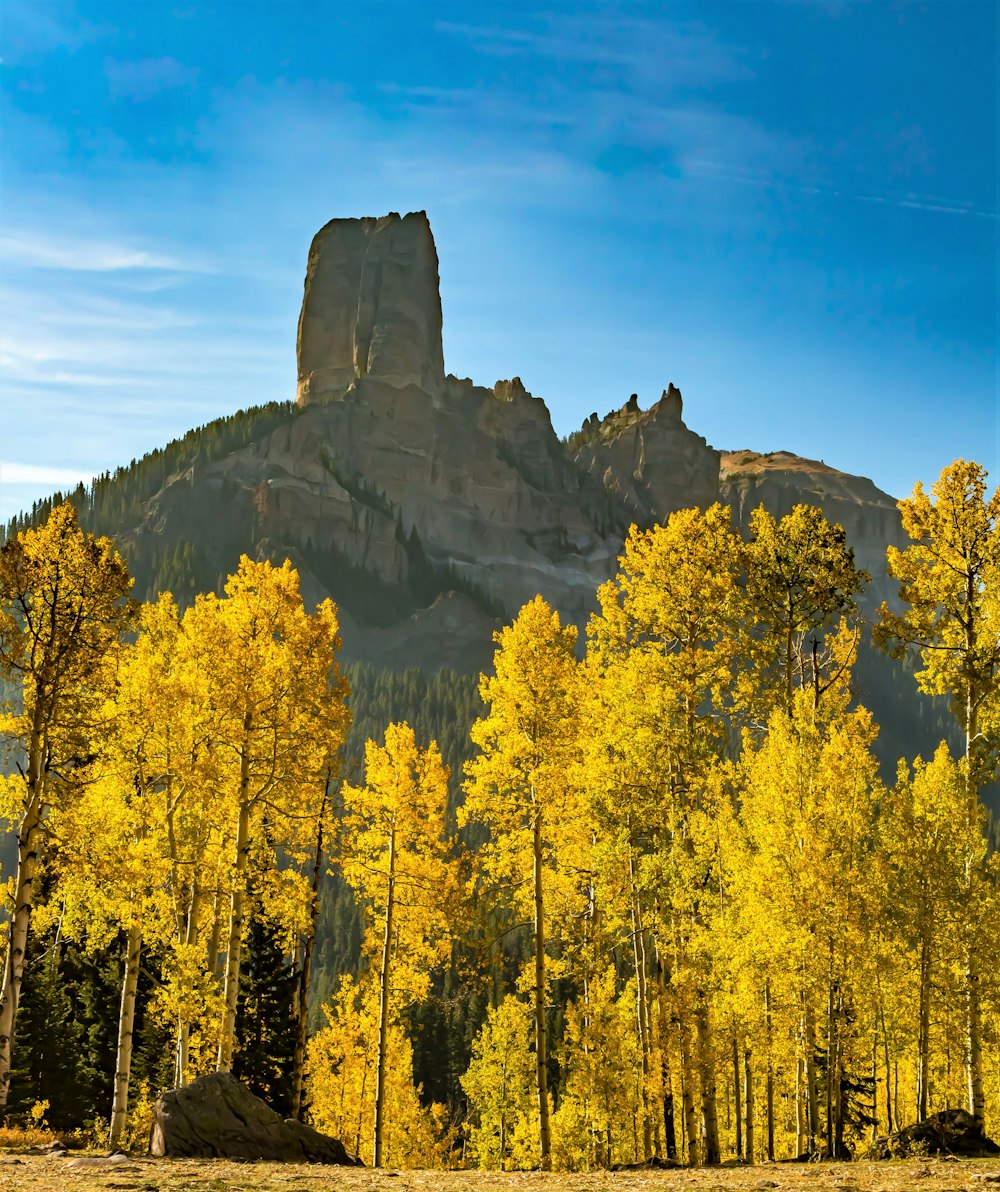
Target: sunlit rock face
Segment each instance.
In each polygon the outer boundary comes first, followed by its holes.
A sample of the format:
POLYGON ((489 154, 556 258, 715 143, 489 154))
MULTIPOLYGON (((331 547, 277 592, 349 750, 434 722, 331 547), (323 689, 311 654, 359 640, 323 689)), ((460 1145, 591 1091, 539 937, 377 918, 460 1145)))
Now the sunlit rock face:
POLYGON ((657 403, 643 412, 634 394, 624 406, 596 422, 593 415, 583 429, 583 441, 574 454, 579 466, 598 479, 604 488, 617 497, 641 525, 665 521, 672 511, 687 506, 705 507, 718 499, 720 454, 683 423, 681 391, 671 383, 657 403))
POLYGON ((735 523, 746 533, 751 512, 761 504, 776 518, 784 517, 797 504, 804 503, 820 507, 829 521, 843 526, 857 563, 871 574, 872 582, 863 602, 872 609, 882 600, 895 598, 897 588, 886 580, 885 554, 887 545, 905 546, 905 538, 896 501, 868 479, 844 473, 819 461, 804 458, 785 451, 762 453, 747 450, 724 453, 721 459, 720 498, 732 507, 735 523))
POLYGON ((380 218, 330 220, 314 237, 308 257, 304 298, 298 328, 298 404, 327 403, 342 396, 353 382, 367 377, 395 387, 413 386, 434 393, 444 379, 437 249, 424 211, 400 216, 394 212, 380 218))
POLYGON ((211 586, 237 566, 240 554, 294 560, 308 601, 331 595, 340 606, 346 657, 396 666, 482 668, 492 655, 491 630, 539 592, 567 619, 583 627, 595 605, 596 587, 614 573, 628 525, 653 526, 680 508, 728 502, 741 530, 758 503, 780 517, 800 500, 819 505, 846 529, 859 561, 877 577, 870 601, 884 594, 884 546, 900 539, 899 515, 892 500, 868 481, 786 453, 718 452, 684 423, 682 393, 671 383, 647 410, 634 395, 602 418, 595 413, 565 441, 555 434, 546 405, 515 376, 487 387, 444 374, 437 255, 427 216, 422 213, 332 221, 317 233, 310 250, 298 338, 298 401, 294 412, 246 445, 179 470, 146 500, 139 520, 116 531, 123 546, 151 563, 195 543, 200 560, 198 582, 211 586))

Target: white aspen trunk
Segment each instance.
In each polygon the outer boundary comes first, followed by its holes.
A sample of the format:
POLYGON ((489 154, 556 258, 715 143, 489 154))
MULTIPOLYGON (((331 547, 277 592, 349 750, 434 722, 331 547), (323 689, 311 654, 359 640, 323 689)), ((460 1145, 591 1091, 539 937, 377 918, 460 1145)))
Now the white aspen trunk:
POLYGON ((742 1089, 740 1052, 738 1038, 734 1033, 732 1044, 732 1058, 734 1101, 734 1114, 736 1153, 738 1159, 744 1159, 743 1136, 742 1089))
POLYGON ((329 785, 328 778, 320 811, 312 880, 308 933, 304 944, 297 1003, 297 1030, 293 1066, 294 1079, 292 1117, 297 1120, 303 1120, 305 1108, 305 1086, 306 1082, 305 1061, 308 1038, 308 1002, 311 980, 312 962, 319 911, 319 895, 323 856, 323 817, 327 804, 329 785))
MULTIPOLYGON (((971 933, 966 945, 965 983, 966 987, 968 1112, 981 1124, 985 1118, 985 1096, 983 1074, 979 966, 976 946, 971 933)), ((969 789, 969 826, 978 823, 979 805, 978 776, 976 772, 978 741, 978 718, 974 691, 970 680, 965 693, 966 760, 969 789)), ((970 866, 968 876, 968 906, 971 913, 977 903, 970 866)), ((970 639, 967 644, 971 654, 974 644, 970 639)), ((967 630, 971 640, 971 624, 967 630)))
POLYGON ((925 930, 922 934, 920 964, 917 1084, 917 1121, 924 1121, 928 1115, 929 1078, 931 977, 931 960, 930 947, 925 930))
MULTIPOLYGON (((176 1045, 174 1081, 177 1088, 184 1087, 188 1082, 189 1049, 190 1041, 190 1025, 183 1017, 179 1015, 176 1045)), ((203 894, 201 886, 196 876, 193 881, 191 899, 186 918, 181 920, 179 931, 179 938, 189 945, 196 943, 199 929, 198 921, 203 894)))
POLYGON ((766 979, 764 988, 765 1022, 767 1055, 765 1087, 765 1094, 767 1157, 772 1163, 775 1158, 775 1133, 773 1036, 770 980, 766 979))
POLYGON ((387 1053, 390 994, 390 972, 394 922, 396 838, 395 823, 389 835, 386 911, 380 975, 380 993, 374 1124, 373 1167, 380 1168, 383 1163, 384 1105, 385 1099, 385 1077, 387 1053))
MULTIPOLYGON (((804 1086, 805 1078, 804 1071, 805 1067, 803 1058, 799 1056, 796 1061, 796 1090, 795 1094, 796 1116, 796 1157, 800 1156, 805 1153, 807 1143, 805 1090, 804 1086)), ((804 1034, 804 1028, 800 1032, 800 1036, 804 1034)))
POLYGON ((700 991, 697 997, 695 1018, 698 1042, 698 1060, 705 1149, 704 1159, 705 1165, 717 1165, 721 1160, 718 1130, 716 1080, 711 1028, 706 1001, 700 991))
POLYGON ((116 1063, 110 1131, 110 1146, 115 1149, 120 1143, 124 1133, 127 1115, 130 1075, 133 1047, 133 1033, 142 944, 142 932, 138 926, 133 926, 127 934, 125 971, 123 981, 120 1008, 116 1063))
POLYGON ((636 1001, 636 1013, 640 1052, 642 1080, 641 1089, 643 1159, 647 1161, 651 1158, 651 1127, 648 1097, 650 1044, 647 1015, 646 970, 643 927, 638 902, 633 847, 629 841, 629 875, 632 888, 631 907, 633 954, 637 988, 636 1001))
POLYGON ((693 1092, 693 1074, 691 1065, 689 1028, 685 1024, 681 1024, 679 1035, 680 1043, 680 1056, 682 1072, 682 1099, 684 1126, 686 1138, 687 1160, 689 1166, 696 1166, 698 1159, 697 1132, 697 1123, 693 1092))
POLYGON ((657 982, 656 986, 660 1053, 662 1109, 666 1157, 671 1160, 677 1160, 677 1144, 669 1050, 669 1019, 666 990, 667 978, 666 962, 657 943, 655 952, 657 971, 657 982))
POLYGON ((545 1015, 545 940, 543 910, 543 878, 541 830, 541 812, 536 806, 532 823, 533 860, 534 942, 534 1008, 536 1051, 536 1085, 539 1131, 540 1162, 543 1170, 549 1170, 551 1163, 551 1141, 547 1077, 547 1041, 545 1015))
POLYGON ((29 767, 27 776, 28 802, 19 833, 18 862, 14 896, 14 912, 9 925, 8 943, 0 1008, 0 1111, 6 1108, 9 1093, 13 1044, 16 1018, 25 967, 27 939, 34 899, 34 884, 41 833, 42 780, 41 765, 42 748, 40 738, 36 742, 33 737, 33 747, 29 753, 29 767))
POLYGON ((247 801, 241 801, 236 842, 229 933, 224 984, 224 1014, 218 1050, 217 1072, 231 1072, 235 1044, 235 1032, 241 960, 241 953, 250 835, 250 810, 247 801))
POLYGON ((985 1097, 983 1077, 981 1012, 979 990, 979 964, 975 946, 969 946, 966 956, 966 1008, 968 1025, 967 1036, 968 1064, 968 1098, 969 1112, 981 1123, 985 1118, 985 1097))
POLYGON ((815 1067, 815 1029, 811 1006, 807 1002, 805 1012, 805 1067, 808 1119, 808 1154, 813 1155, 816 1149, 816 1140, 819 1124, 819 1111, 818 1094, 815 1067))
POLYGON ((744 1051, 744 1095, 745 1125, 745 1155, 748 1163, 752 1165, 755 1161, 754 1132, 754 1082, 753 1078, 752 1051, 747 1046, 744 1051))

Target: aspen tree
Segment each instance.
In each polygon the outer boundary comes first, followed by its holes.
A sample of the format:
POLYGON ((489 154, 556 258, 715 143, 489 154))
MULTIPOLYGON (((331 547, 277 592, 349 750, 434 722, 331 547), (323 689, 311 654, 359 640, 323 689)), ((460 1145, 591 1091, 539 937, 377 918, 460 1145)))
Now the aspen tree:
POLYGON ((306 824, 315 824, 324 767, 346 730, 345 686, 334 656, 340 645, 335 608, 327 599, 309 616, 303 607, 297 574, 287 559, 281 568, 243 556, 238 571, 227 581, 223 600, 212 595, 199 597, 184 618, 184 629, 196 639, 208 680, 212 719, 212 746, 216 755, 221 796, 227 801, 234 833, 225 964, 223 1013, 217 1056, 217 1070, 229 1071, 232 1065, 245 905, 251 876, 248 866, 250 852, 266 816, 274 845, 297 835, 306 824))
MULTIPOLYGON (((875 639, 897 657, 915 646, 924 666, 915 676, 919 689, 928 694, 948 694, 965 738, 966 820, 971 828, 979 815, 979 787, 997 773, 1000 732, 1000 489, 987 499, 987 472, 977 463, 958 460, 944 469, 928 495, 918 482, 911 497, 899 502, 905 531, 913 541, 906 549, 887 548, 888 572, 900 582, 901 613, 883 603, 875 639)), ((983 1078, 980 970, 974 947, 969 947, 966 959, 966 1027, 968 1111, 981 1122, 986 1111, 983 1078)), ((976 888, 971 867, 967 877, 967 896, 972 900, 976 888)))
POLYGON ((537 1160, 537 1100, 533 1110, 532 1101, 535 1094, 535 1073, 529 1048, 534 1029, 533 1017, 528 1007, 515 995, 510 995, 488 1011, 486 1020, 473 1042, 470 1064, 460 1083, 468 1099, 471 1117, 470 1144, 478 1167, 505 1170, 509 1165, 516 1168, 530 1166, 537 1160))
POLYGON ((366 905, 380 943, 378 955, 371 957, 377 967, 379 991, 373 1134, 373 1166, 383 1166, 389 1029, 398 1016, 400 994, 410 1003, 426 997, 431 971, 444 960, 450 944, 449 911, 457 886, 456 865, 449 855, 451 844, 445 833, 448 773, 435 742, 425 750, 418 749, 409 724, 387 725, 384 747, 368 740, 365 755, 365 786, 343 785, 344 816, 339 861, 346 880, 366 905))
MULTIPOLYGON (((681 877, 698 856, 709 869, 693 878, 695 890, 712 888, 711 859, 699 851, 691 828, 710 773, 726 748, 727 728, 723 714, 732 680, 736 651, 735 626, 739 613, 738 546, 726 507, 715 505, 706 510, 685 510, 672 514, 666 525, 645 532, 631 528, 616 577, 598 590, 600 612, 588 625, 589 661, 600 676, 600 710, 589 738, 588 773, 609 821, 624 827, 632 857, 637 850, 651 858, 631 861, 632 874, 655 873, 655 879, 633 881, 634 898, 643 884, 656 898, 664 935, 655 946, 660 958, 673 948, 676 967, 689 968, 695 958, 689 944, 704 931, 705 901, 687 898, 681 877)), ((707 991, 692 972, 674 977, 691 996, 687 1011, 697 1030, 697 1061, 707 1162, 719 1161, 715 1083, 715 1049, 707 991)), ((652 1034, 643 986, 645 961, 640 949, 635 964, 639 988, 640 1045, 648 1055, 652 1034)), ((685 1110, 689 1123, 693 1114, 693 1070, 683 1074, 685 1110)), ((681 1026, 681 1063, 694 1064, 685 1022, 681 1026)), ((633 919, 634 940, 644 940, 642 914, 633 919)), ((695 1156, 695 1131, 687 1127, 689 1159, 695 1156)))
MULTIPOLYGON (((337 1138, 366 1164, 374 1163, 372 1125, 374 1112, 380 992, 376 971, 371 970, 358 980, 345 974, 336 994, 324 1008, 326 1023, 308 1043, 309 1118, 316 1128, 337 1138)), ((400 1021, 392 1019, 386 1034, 387 1061, 384 1095, 386 1107, 383 1161, 394 1166, 430 1168, 442 1165, 449 1140, 442 1106, 423 1107, 413 1072, 413 1048, 400 1021)))
POLYGON ((495 676, 481 678, 480 692, 489 712, 472 727, 472 740, 481 750, 467 768, 466 803, 460 814, 460 822, 478 821, 488 827, 492 836, 481 852, 482 871, 492 880, 509 881, 517 904, 528 913, 532 925, 533 961, 530 984, 533 1004, 539 1158, 543 1169, 551 1165, 551 1137, 547 1063, 547 935, 551 912, 546 900, 559 871, 559 842, 576 831, 580 813, 577 794, 571 787, 571 771, 577 752, 578 671, 573 653, 576 627, 565 626, 540 596, 524 605, 513 624, 496 634, 495 676))
MULTIPOLYGON (((842 706, 821 717, 811 708, 811 693, 799 692, 794 718, 779 710, 772 715, 767 736, 757 749, 748 751, 743 764, 742 817, 752 855, 747 891, 747 928, 754 946, 776 966, 770 977, 770 990, 807 1008, 807 1020, 822 1020, 826 1034, 826 1143, 830 1154, 842 1154, 849 1107, 842 1096, 860 1046, 856 1031, 859 1004, 867 999, 870 982, 867 971, 871 934, 879 913, 872 871, 875 842, 875 810, 880 791, 872 745, 876 731, 869 713, 862 707, 848 714, 842 706)), ((813 1089, 808 1092, 808 1128, 811 1139, 820 1136, 819 1105, 813 1089)))
POLYGON ((901 762, 896 784, 888 795, 884 816, 884 848, 889 869, 889 906, 899 908, 896 929, 909 947, 917 979, 915 1100, 918 1121, 929 1114, 935 992, 942 987, 941 970, 962 962, 961 947, 985 957, 989 950, 984 933, 982 891, 986 886, 987 843, 984 831, 986 812, 981 806, 970 823, 967 812, 968 791, 963 766, 953 760, 944 741, 928 763, 917 757, 912 774, 901 762), (959 954, 953 954, 950 941, 959 942, 959 954), (968 899, 970 881, 976 897, 968 899))
POLYGON ((30 919, 36 901, 35 880, 49 808, 75 795, 79 775, 98 751, 104 731, 104 698, 113 679, 112 659, 124 632, 130 627, 135 613, 128 597, 132 582, 122 560, 107 537, 98 539, 79 530, 75 509, 68 502, 53 509, 45 525, 19 533, 0 548, 0 679, 16 687, 16 704, 5 704, 0 719, 0 732, 8 744, 22 753, 18 774, 0 779, 0 814, 18 829, 18 860, 0 1006, 0 1111, 7 1106, 11 1058, 30 919))
POLYGON ((741 672, 738 700, 762 726, 776 705, 791 713, 795 687, 811 687, 816 704, 829 684, 839 679, 847 662, 843 654, 830 656, 823 643, 828 631, 857 612, 856 596, 871 577, 856 566, 842 526, 828 521, 818 507, 798 503, 788 515, 777 520, 760 505, 750 516, 750 536, 741 551, 747 605, 744 624, 744 644, 750 665, 741 672))

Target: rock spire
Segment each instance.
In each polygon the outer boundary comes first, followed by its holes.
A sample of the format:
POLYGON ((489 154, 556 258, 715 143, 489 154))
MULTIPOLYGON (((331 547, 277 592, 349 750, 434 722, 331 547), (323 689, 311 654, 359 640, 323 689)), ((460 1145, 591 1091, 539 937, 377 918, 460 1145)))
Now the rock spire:
POLYGON ((315 235, 310 249, 297 340, 298 378, 298 405, 323 404, 341 398, 354 382, 367 377, 396 388, 413 386, 433 394, 444 380, 442 325, 437 250, 425 211, 400 216, 394 212, 380 218, 333 219, 315 235))

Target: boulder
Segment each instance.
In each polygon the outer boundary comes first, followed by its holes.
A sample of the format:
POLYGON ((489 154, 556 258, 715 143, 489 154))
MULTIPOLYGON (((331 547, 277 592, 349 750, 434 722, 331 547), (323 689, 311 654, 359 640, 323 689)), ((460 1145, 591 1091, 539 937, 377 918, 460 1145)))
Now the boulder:
POLYGON ((158 1100, 154 1109, 150 1151, 152 1155, 182 1158, 222 1158, 239 1160, 348 1165, 360 1165, 339 1140, 328 1137, 295 1120, 284 1120, 229 1073, 214 1073, 198 1079, 186 1087, 169 1091, 158 1100))
POLYGON ((878 1140, 872 1158, 898 1158, 913 1154, 941 1154, 968 1157, 984 1157, 1000 1155, 1000 1146, 986 1135, 982 1123, 966 1111, 956 1108, 943 1110, 922 1121, 906 1127, 886 1139, 878 1140))

